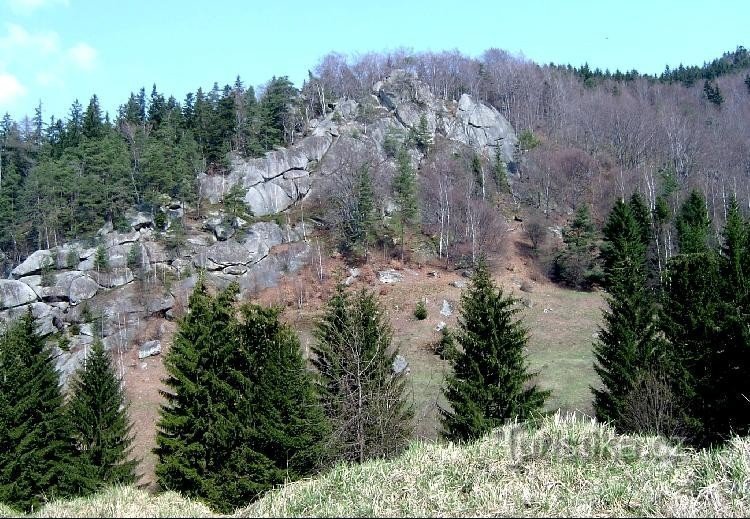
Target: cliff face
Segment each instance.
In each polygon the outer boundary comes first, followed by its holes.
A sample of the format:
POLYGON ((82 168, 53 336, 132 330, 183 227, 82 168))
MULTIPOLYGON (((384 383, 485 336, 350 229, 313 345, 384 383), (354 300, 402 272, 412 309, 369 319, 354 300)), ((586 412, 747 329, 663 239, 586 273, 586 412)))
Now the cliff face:
MULTIPOLYGON (((388 134, 403 136, 418 129, 422 119, 426 120, 428 133, 433 139, 438 135, 470 147, 480 154, 493 158, 498 156, 505 162, 512 162, 517 139, 514 130, 505 118, 495 109, 477 101, 465 93, 458 101, 447 102, 434 96, 426 85, 405 71, 396 70, 386 79, 375 84, 371 97, 360 100, 342 100, 336 103, 334 110, 322 120, 312 120, 307 136, 289 148, 268 153, 262 158, 246 160, 233 155, 229 174, 224 176, 203 174, 199 175, 200 194, 212 203, 218 203, 233 186, 240 185, 245 193, 244 200, 257 217, 283 211, 305 198, 318 182, 335 171, 351 152, 364 148, 379 161, 389 160, 383 147, 388 134)), ((414 156, 417 163, 422 156, 414 156)))
MULTIPOLYGON (((220 287, 236 281, 245 295, 275 285, 282 274, 296 271, 309 262, 310 251, 303 223, 281 225, 273 221, 248 222, 209 208, 198 221, 185 218, 179 201, 166 201, 162 208, 168 230, 157 229, 151 214, 129 213, 130 231, 117 233, 110 226, 101 229, 94 241, 68 243, 50 250, 37 250, 13 269, 10 280, 0 280, 0 323, 10 321, 30 310, 37 319, 39 334, 58 337, 57 364, 64 382, 79 364, 95 337, 101 338, 107 348, 129 348, 145 339, 141 331, 151 323, 173 318, 175 305, 184 307, 200 270, 204 272, 208 282, 220 287), (179 220, 184 226, 184 237, 176 244, 168 238, 170 225, 179 220)), ((517 139, 511 126, 498 111, 465 95, 450 103, 435 97, 423 83, 405 71, 397 71, 374 86, 372 95, 363 100, 340 100, 325 118, 312 121, 305 135, 291 147, 270 152, 254 160, 231 155, 229 171, 223 175, 201 173, 198 177, 199 199, 210 204, 220 203, 233 186, 240 186, 245 202, 256 218, 285 212, 315 192, 326 193, 328 178, 345 171, 353 156, 364 155, 380 163, 394 162, 386 151, 388 139, 402 140, 425 125, 432 139, 438 136, 473 149, 478 154, 511 162, 517 139)), ((413 149, 410 157, 417 167, 423 156, 413 149)), ((148 352, 160 350, 151 343, 148 352)))

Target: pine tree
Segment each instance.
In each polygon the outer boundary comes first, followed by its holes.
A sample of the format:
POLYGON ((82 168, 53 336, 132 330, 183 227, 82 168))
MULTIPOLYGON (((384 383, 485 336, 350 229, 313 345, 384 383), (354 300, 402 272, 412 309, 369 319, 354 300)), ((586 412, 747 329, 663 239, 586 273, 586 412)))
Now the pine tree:
POLYGON ((611 422, 621 430, 626 429, 623 418, 626 399, 638 380, 650 369, 656 370, 659 351, 658 345, 654 303, 647 285, 646 245, 644 241, 643 225, 632 209, 633 205, 618 200, 610 214, 604 228, 604 241, 601 248, 601 254, 603 259, 604 285, 608 293, 607 301, 610 309, 604 311, 604 326, 594 347, 595 369, 603 384, 601 389, 593 388, 595 413, 599 420, 611 422))
POLYGON ((441 410, 445 438, 454 441, 475 439, 514 418, 528 419, 541 410, 549 393, 529 384, 535 374, 528 371, 528 363, 523 352, 528 340, 528 333, 520 321, 514 320, 515 314, 519 311, 513 298, 505 296, 501 288, 495 287, 486 263, 483 259, 478 262, 468 288, 461 296, 462 305, 457 340, 462 349, 453 359, 453 373, 448 376, 444 393, 452 409, 441 410))
POLYGON ((133 484, 136 480, 135 470, 138 460, 129 459, 132 451, 133 438, 126 405, 124 391, 111 364, 111 359, 101 342, 96 340, 83 365, 71 381, 71 398, 67 405, 67 411, 79 451, 96 470, 97 481, 102 485, 123 484, 133 484))
POLYGON ((345 291, 343 285, 339 284, 334 295, 328 303, 325 314, 317 326, 313 362, 319 373, 319 391, 324 410, 331 424, 332 430, 327 448, 330 459, 361 462, 373 458, 394 456, 403 449, 411 436, 413 411, 405 399, 405 373, 393 374, 393 363, 399 351, 392 346, 392 332, 374 295, 363 290, 352 298, 345 291))
POLYGON ((85 457, 79 456, 71 434, 72 427, 63 409, 63 397, 60 390, 58 375, 54 368, 54 361, 42 338, 35 333, 34 319, 30 312, 13 324, 0 336, 0 502, 27 511, 37 507, 46 499, 70 497, 90 493, 96 485, 93 469, 85 457))

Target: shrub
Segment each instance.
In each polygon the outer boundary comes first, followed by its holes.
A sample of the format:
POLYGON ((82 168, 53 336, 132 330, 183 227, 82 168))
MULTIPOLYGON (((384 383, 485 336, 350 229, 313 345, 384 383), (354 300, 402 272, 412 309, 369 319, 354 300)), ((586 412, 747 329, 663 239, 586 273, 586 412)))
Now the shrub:
POLYGON ((419 320, 423 320, 427 318, 428 312, 424 301, 419 301, 416 305, 414 312, 414 317, 419 320))

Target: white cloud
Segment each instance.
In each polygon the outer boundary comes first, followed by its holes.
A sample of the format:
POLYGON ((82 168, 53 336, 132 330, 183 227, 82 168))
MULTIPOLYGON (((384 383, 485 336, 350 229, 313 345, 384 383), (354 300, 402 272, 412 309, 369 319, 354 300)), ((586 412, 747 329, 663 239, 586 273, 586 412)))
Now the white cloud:
POLYGON ((81 42, 67 50, 67 56, 72 63, 82 70, 91 71, 96 65, 97 53, 96 49, 85 43, 81 42))
POLYGON ((9 7, 14 13, 28 15, 41 8, 56 5, 69 6, 69 0, 8 0, 7 2, 9 7))
POLYGON ((11 104, 19 98, 24 96, 27 93, 25 88, 14 75, 0 72, 0 106, 11 104))
POLYGON ((21 26, 14 24, 7 24, 7 34, 0 38, 0 49, 6 53, 33 52, 40 55, 51 55, 59 52, 59 36, 54 32, 47 32, 31 33, 21 26))

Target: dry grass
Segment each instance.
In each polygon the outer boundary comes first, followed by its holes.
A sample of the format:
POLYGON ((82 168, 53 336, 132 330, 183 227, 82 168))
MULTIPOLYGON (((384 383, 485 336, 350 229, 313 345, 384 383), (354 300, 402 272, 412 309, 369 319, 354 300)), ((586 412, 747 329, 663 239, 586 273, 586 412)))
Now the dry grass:
MULTIPOLYGON (((236 512, 234 517, 289 516, 537 516, 747 516, 750 512, 750 439, 737 438, 720 450, 698 452, 669 445, 659 438, 616 435, 612 429, 579 417, 558 414, 541 419, 537 427, 526 424, 511 424, 474 443, 465 445, 417 442, 399 458, 389 461, 373 461, 360 465, 341 465, 318 478, 289 484, 268 494, 257 502, 236 512)), ((43 517, 136 517, 209 516, 209 509, 169 492, 155 497, 131 488, 114 488, 92 498, 74 500, 67 503, 50 503, 36 515, 43 517)), ((0 508, 0 516, 9 515, 9 510, 0 508)))

